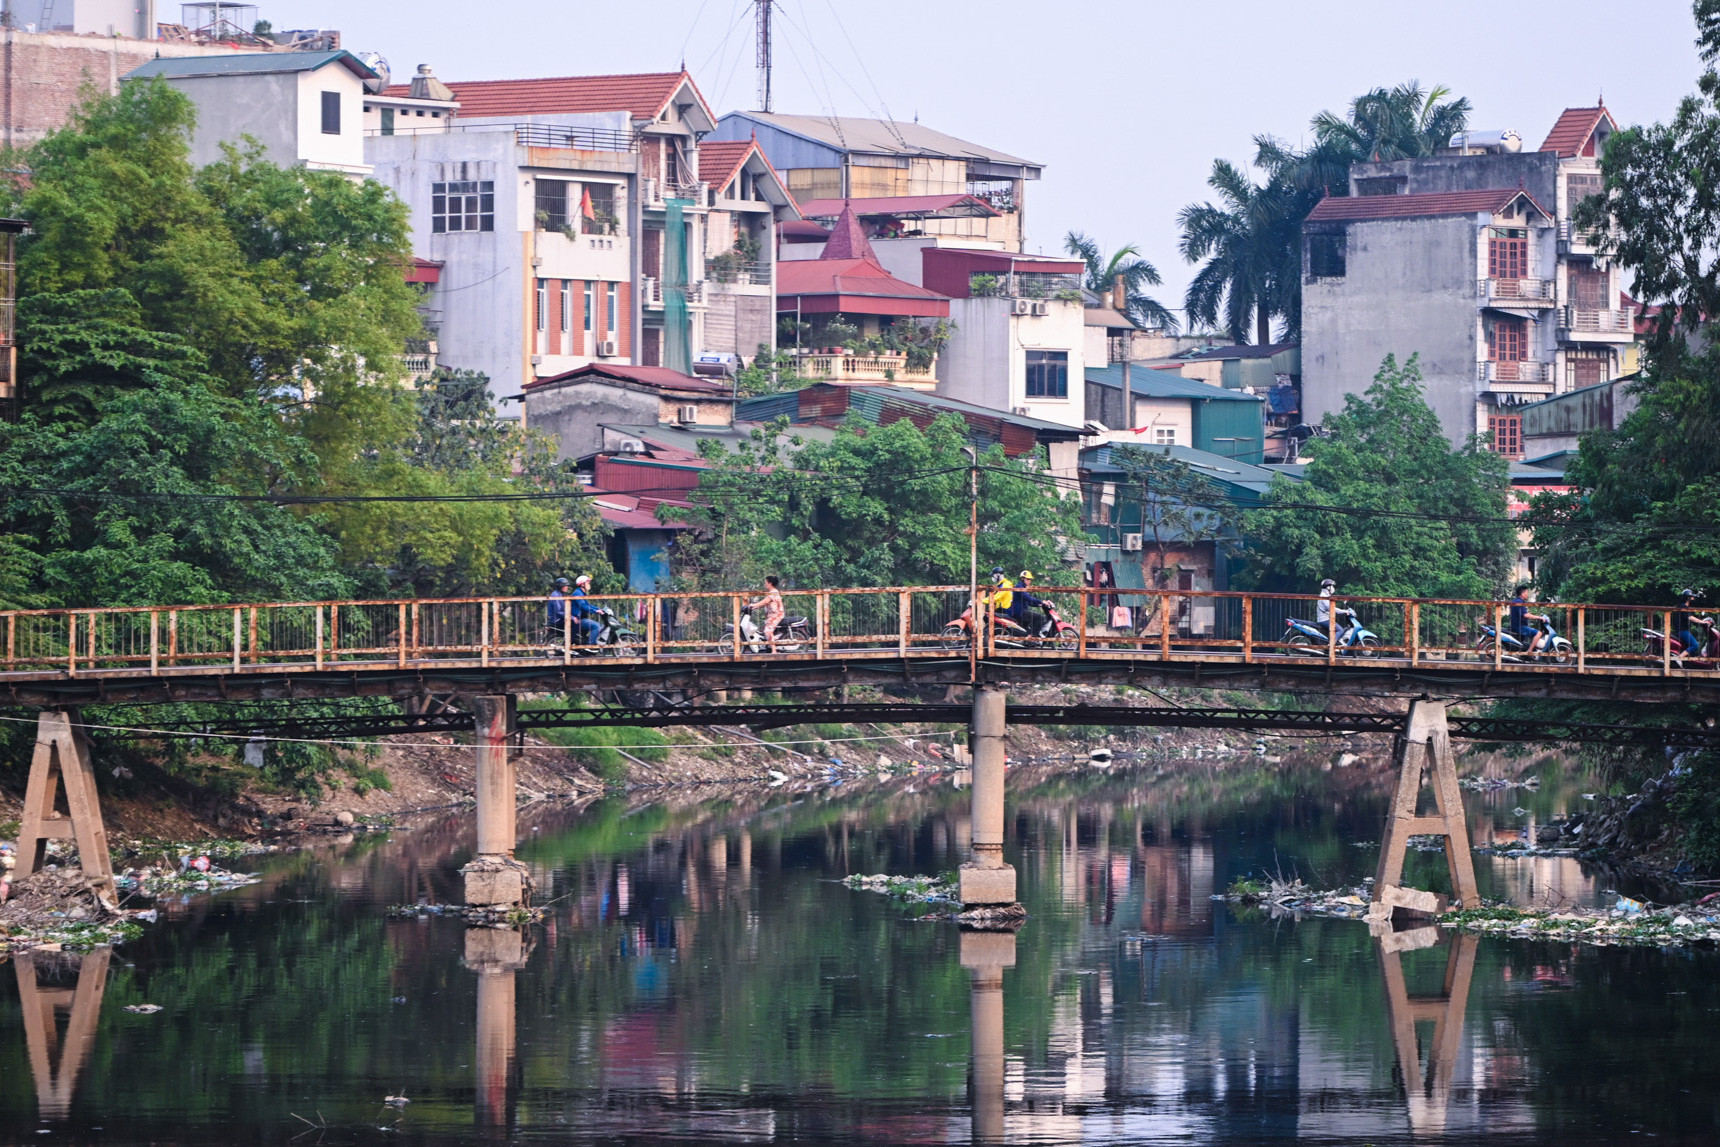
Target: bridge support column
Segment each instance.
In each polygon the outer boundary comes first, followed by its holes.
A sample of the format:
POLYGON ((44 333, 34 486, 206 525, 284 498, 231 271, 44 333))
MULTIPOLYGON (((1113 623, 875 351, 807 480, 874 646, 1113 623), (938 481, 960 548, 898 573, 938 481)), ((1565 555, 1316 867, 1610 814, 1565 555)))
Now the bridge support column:
POLYGON ((1005 1138, 1005 1070, 1004 1009, 1002 989, 1003 969, 1016 965, 1016 937, 1010 932, 962 932, 960 939, 960 961, 970 972, 971 1075, 970 1080, 971 1142, 975 1144, 1001 1144, 1005 1138))
POLYGON ((1419 700, 1412 702, 1405 732, 1398 744, 1399 777, 1387 818, 1368 918, 1375 920, 1389 919, 1395 908, 1429 916, 1445 909, 1445 898, 1428 892, 1400 887, 1409 839, 1412 835, 1442 835, 1454 903, 1460 907, 1477 907, 1480 902, 1444 701, 1419 700), (1425 776, 1431 781, 1436 812, 1424 816, 1416 813, 1425 776))
POLYGON ((94 1046, 112 949, 98 948, 81 957, 74 957, 78 971, 75 988, 50 988, 39 985, 35 952, 25 950, 14 955, 27 1047, 36 1088, 40 1117, 44 1120, 63 1121, 69 1114, 79 1076, 94 1046), (60 1037, 56 1011, 70 1009, 70 1021, 63 1042, 60 1037))
POLYGON ((46 846, 49 839, 73 839, 77 842, 80 866, 90 887, 102 904, 113 910, 117 905, 111 862, 87 740, 81 728, 79 710, 41 711, 22 813, 17 846, 19 877, 41 871, 46 861, 46 846), (64 785, 67 814, 57 812, 58 792, 64 785))
POLYGON ((511 695, 475 697, 475 734, 477 818, 477 856, 463 869, 465 902, 472 907, 501 909, 524 904, 529 884, 526 868, 512 857, 516 839, 516 773, 508 754, 508 741, 514 727, 515 701, 511 695))
POLYGON ((1016 872, 1003 859, 1006 740, 1007 722, 1005 693, 994 685, 975 688, 972 710, 971 738, 973 746, 972 825, 971 861, 961 866, 958 876, 958 895, 964 906, 985 907, 1012 905, 1016 903, 1016 872))
POLYGON ((1453 1082, 1460 1057, 1462 1028, 1478 949, 1479 936, 1458 934, 1441 937, 1437 928, 1423 927, 1404 932, 1380 934, 1378 951, 1399 1070, 1404 1082, 1411 1133, 1416 1135, 1439 1134, 1445 1127, 1453 1082), (1435 946, 1443 938, 1450 943, 1441 991, 1436 995, 1410 996, 1402 963, 1402 952, 1435 946), (1425 1020, 1433 1023, 1424 1070, 1416 1024, 1425 1020))

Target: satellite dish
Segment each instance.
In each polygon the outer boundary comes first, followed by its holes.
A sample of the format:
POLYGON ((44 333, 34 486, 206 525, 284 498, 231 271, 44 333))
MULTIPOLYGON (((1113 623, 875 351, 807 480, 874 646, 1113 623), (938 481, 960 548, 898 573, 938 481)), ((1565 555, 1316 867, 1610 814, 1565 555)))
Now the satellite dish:
POLYGON ((373 94, 381 93, 389 84, 391 79, 391 70, 385 57, 375 52, 364 52, 357 58, 377 74, 375 79, 364 80, 364 89, 373 94))

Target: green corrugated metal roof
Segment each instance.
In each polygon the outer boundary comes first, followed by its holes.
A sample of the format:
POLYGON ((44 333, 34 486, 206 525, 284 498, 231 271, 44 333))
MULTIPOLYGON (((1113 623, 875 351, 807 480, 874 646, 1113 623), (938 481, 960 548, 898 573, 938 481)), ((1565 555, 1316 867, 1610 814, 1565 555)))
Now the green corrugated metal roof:
POLYGON ((363 79, 377 74, 349 51, 342 50, 314 52, 249 52, 230 55, 156 58, 127 74, 126 79, 154 77, 179 78, 314 71, 334 62, 341 62, 363 79))
MULTIPOLYGON (((1252 495, 1264 494, 1278 474, 1261 466, 1239 461, 1206 451, 1180 446, 1142 444, 1139 448, 1164 453, 1187 464, 1198 474, 1252 495)), ((1113 444, 1107 444, 1081 451, 1081 468, 1097 475, 1122 472, 1112 457, 1113 444)))
MULTIPOLYGON (((1211 401, 1233 401, 1263 403, 1264 398, 1185 377, 1174 372, 1135 365, 1130 368, 1130 393, 1150 398, 1183 397, 1211 401)), ((1121 364, 1101 368, 1090 368, 1085 371, 1086 381, 1121 389, 1123 370, 1121 364)))

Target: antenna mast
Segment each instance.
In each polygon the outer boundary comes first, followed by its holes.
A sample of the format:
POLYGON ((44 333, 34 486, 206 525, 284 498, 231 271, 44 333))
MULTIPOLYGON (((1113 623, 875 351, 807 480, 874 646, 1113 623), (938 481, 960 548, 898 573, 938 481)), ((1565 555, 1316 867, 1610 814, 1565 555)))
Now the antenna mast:
POLYGON ((754 0, 756 8, 757 41, 756 64, 758 72, 758 86, 759 110, 768 113, 772 111, 771 74, 772 64, 771 23, 771 9, 773 0, 754 0))

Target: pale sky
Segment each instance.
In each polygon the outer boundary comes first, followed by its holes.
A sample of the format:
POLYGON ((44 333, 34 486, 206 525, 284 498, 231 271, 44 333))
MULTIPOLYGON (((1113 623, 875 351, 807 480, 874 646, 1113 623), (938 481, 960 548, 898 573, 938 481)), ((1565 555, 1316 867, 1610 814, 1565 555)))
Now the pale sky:
MULTIPOLYGON (((1135 241, 1165 277, 1159 301, 1178 307, 1191 270, 1177 252, 1176 212, 1208 194, 1204 183, 1215 157, 1246 161, 1256 133, 1303 141, 1311 115, 1324 108, 1341 110, 1361 91, 1414 78, 1471 99, 1473 128, 1515 128, 1534 149, 1564 107, 1591 104, 1601 94, 1622 125, 1666 120, 1699 72, 1688 0, 1574 0, 1512 5, 1493 0, 1242 0, 1169 3, 1164 0, 864 0, 778 0, 774 86, 777 112, 915 118, 942 131, 1042 163, 1046 173, 1027 190, 1028 250, 1058 251, 1069 228, 1088 231, 1107 248, 1135 241)), ((577 3, 535 0, 260 0, 259 15, 280 27, 339 28, 346 48, 382 52, 399 80, 428 62, 445 81, 676 69, 683 58, 718 115, 757 104, 751 0, 666 0, 577 3)))

